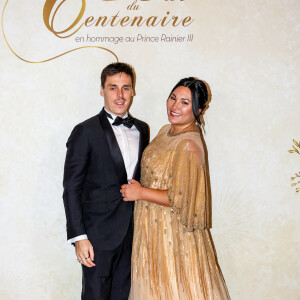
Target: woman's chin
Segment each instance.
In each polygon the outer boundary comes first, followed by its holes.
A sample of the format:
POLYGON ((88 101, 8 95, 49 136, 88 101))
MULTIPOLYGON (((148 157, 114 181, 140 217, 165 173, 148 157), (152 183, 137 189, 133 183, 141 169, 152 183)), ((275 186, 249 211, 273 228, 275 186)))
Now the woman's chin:
POLYGON ((175 125, 179 123, 179 122, 180 121, 175 118, 171 116, 168 116, 168 119, 170 123, 175 125))
POLYGON ((169 118, 169 122, 173 125, 186 125, 181 122, 179 121, 181 120, 177 120, 173 118, 169 118))

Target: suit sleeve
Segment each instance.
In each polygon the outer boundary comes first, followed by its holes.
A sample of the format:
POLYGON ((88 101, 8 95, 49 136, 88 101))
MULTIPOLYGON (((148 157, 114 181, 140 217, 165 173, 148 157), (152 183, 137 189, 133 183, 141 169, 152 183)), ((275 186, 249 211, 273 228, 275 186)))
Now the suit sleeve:
POLYGON ((67 224, 67 238, 68 240, 81 235, 86 234, 86 232, 83 220, 82 207, 82 194, 83 188, 88 166, 90 147, 87 135, 82 125, 77 125, 73 130, 67 142, 67 151, 64 169, 64 178, 63 182, 64 190, 63 197, 67 224))

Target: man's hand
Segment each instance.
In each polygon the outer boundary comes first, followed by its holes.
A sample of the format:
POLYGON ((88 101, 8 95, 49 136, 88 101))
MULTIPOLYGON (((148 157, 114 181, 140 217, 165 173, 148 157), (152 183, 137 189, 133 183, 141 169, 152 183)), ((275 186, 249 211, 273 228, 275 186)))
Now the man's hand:
POLYGON ((94 252, 93 247, 89 240, 88 239, 84 239, 76 242, 75 245, 76 256, 77 256, 79 262, 87 267, 94 267, 95 265, 93 261, 94 261, 94 252))

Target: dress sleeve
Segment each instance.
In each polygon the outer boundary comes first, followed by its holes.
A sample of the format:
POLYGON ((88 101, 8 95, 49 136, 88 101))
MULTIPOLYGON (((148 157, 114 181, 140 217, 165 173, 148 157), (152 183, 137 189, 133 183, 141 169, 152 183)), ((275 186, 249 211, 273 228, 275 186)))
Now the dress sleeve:
POLYGON ((176 148, 173 160, 170 183, 168 194, 169 203, 172 208, 178 215, 180 222, 186 227, 188 231, 192 231, 196 229, 201 229, 208 228, 210 223, 210 211, 208 195, 206 174, 205 167, 205 162, 203 156, 202 150, 193 140, 182 140, 176 148))

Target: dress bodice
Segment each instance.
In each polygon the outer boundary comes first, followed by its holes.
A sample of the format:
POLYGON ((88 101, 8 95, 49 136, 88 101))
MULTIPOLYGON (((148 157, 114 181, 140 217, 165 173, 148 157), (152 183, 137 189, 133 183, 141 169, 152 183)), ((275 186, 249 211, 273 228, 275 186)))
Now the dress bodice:
POLYGON ((180 215, 181 223, 185 225, 188 230, 201 229, 209 227, 210 223, 210 211, 205 170, 205 164, 204 153, 199 131, 189 131, 173 135, 169 135, 170 125, 165 125, 144 152, 141 165, 142 169, 141 183, 144 187, 162 190, 168 190, 169 202, 173 210, 180 215))

